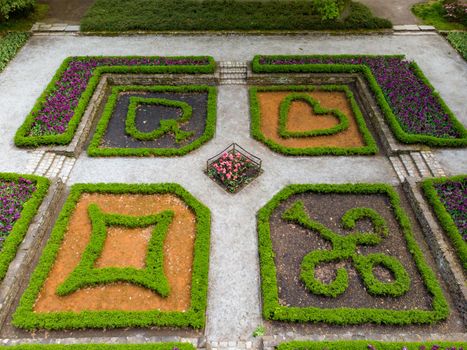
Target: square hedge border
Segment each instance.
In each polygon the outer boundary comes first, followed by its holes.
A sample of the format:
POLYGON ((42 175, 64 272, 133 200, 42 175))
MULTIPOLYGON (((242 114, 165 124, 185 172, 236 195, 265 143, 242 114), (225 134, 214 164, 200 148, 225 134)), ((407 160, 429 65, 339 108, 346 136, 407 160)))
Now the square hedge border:
MULTIPOLYGON (((463 147, 467 146, 467 131, 462 124, 455 116, 414 61, 409 64, 413 70, 415 76, 421 80, 431 91, 435 99, 440 105, 442 109, 449 117, 454 129, 460 133, 461 138, 443 138, 431 135, 417 134, 406 132, 402 127, 393 111, 376 79, 368 66, 364 64, 276 64, 260 63, 260 59, 327 59, 331 58, 340 59, 351 59, 379 57, 383 55, 256 55, 252 62, 252 72, 257 73, 358 73, 363 74, 381 109, 386 121, 394 134, 399 141, 408 144, 415 143, 419 143, 437 147, 463 147)), ((405 55, 385 55, 382 57, 404 59, 405 55)))
POLYGON ((418 324, 431 324, 446 319, 449 313, 449 307, 434 273, 426 262, 420 249, 413 235, 409 219, 402 209, 398 193, 388 184, 341 184, 337 185, 321 184, 304 184, 302 185, 289 185, 278 193, 262 208, 257 212, 257 225, 259 244, 261 287, 263 303, 263 317, 270 320, 296 322, 323 322, 331 324, 348 325, 369 323, 399 325, 418 324), (429 311, 423 310, 391 310, 359 308, 333 308, 325 309, 314 307, 303 308, 282 306, 279 302, 274 252, 270 232, 269 217, 280 203, 294 194, 307 192, 351 194, 382 194, 388 196, 396 219, 399 223, 404 235, 408 249, 411 253, 415 263, 429 294, 433 297, 433 310, 429 311))
POLYGON ((30 279, 29 284, 21 298, 12 320, 13 325, 29 330, 38 329, 58 330, 69 329, 140 327, 162 326, 203 328, 205 324, 205 313, 207 301, 210 237, 210 210, 181 186, 173 183, 155 184, 138 184, 100 183, 98 184, 76 184, 72 186, 70 193, 61 211, 52 231, 51 236, 30 279), (134 194, 174 194, 180 197, 197 216, 191 291, 191 308, 185 312, 177 311, 164 312, 159 310, 139 311, 90 311, 72 312, 68 311, 43 313, 37 313, 33 310, 35 302, 53 266, 62 242, 67 231, 67 226, 79 199, 83 193, 134 194))
POLYGON ((65 59, 46 88, 37 100, 33 108, 26 118, 24 122, 16 132, 14 140, 15 145, 19 147, 37 147, 41 145, 66 145, 71 142, 78 126, 92 96, 98 84, 102 74, 197 74, 207 74, 214 73, 216 66, 214 59, 210 56, 182 56, 170 57, 148 56, 79 56, 77 57, 69 57, 65 59), (60 134, 33 136, 29 135, 32 126, 35 120, 35 114, 40 111, 47 98, 56 89, 56 84, 67 70, 70 64, 74 60, 105 59, 138 59, 145 58, 149 59, 196 60, 206 60, 208 64, 202 65, 146 65, 124 66, 98 66, 92 70, 92 75, 88 81, 86 88, 80 96, 77 104, 73 111, 73 115, 67 125, 66 131, 60 134))
POLYGON ((366 125, 366 123, 361 111, 350 89, 344 85, 286 85, 282 86, 278 85, 263 87, 253 87, 249 89, 250 105, 251 123, 250 128, 252 137, 268 146, 272 150, 286 155, 297 156, 339 155, 371 155, 376 154, 379 150, 377 145, 366 125), (278 144, 272 140, 266 138, 262 132, 260 126, 261 114, 257 94, 258 92, 281 91, 300 92, 318 90, 316 89, 327 91, 341 91, 345 93, 353 111, 358 128, 366 145, 361 147, 352 147, 347 148, 327 147, 292 148, 278 144))
POLYGON ((407 349, 405 350, 438 349, 461 350, 462 348, 467 349, 467 342, 461 342, 438 341, 416 342, 386 342, 370 340, 351 340, 347 341, 293 341, 280 344, 275 348, 278 350, 396 350, 407 349))
POLYGON ((166 342, 162 343, 129 344, 73 344, 69 345, 59 344, 30 344, 7 346, 2 346, 4 349, 21 350, 171 350, 175 349, 182 350, 197 350, 191 343, 171 342, 166 342))
POLYGON ((129 85, 127 86, 119 86, 113 87, 112 92, 105 106, 101 117, 97 125, 96 130, 87 150, 88 155, 92 157, 105 156, 103 157, 118 156, 182 156, 198 148, 203 144, 212 139, 215 133, 217 114, 217 90, 214 86, 201 85, 163 86, 135 86, 129 85), (99 148, 100 144, 105 134, 108 125, 118 100, 118 94, 125 91, 164 92, 208 92, 206 123, 204 133, 192 142, 187 145, 179 148, 99 148))
POLYGON ((441 201, 435 186, 437 184, 441 184, 450 181, 458 181, 467 179, 467 175, 460 175, 452 177, 427 179, 421 183, 422 189, 436 216, 439 222, 449 238, 460 261, 464 269, 464 271, 467 270, 467 244, 464 240, 452 218, 441 201))
POLYGON ((0 173, 0 180, 11 181, 18 181, 20 177, 34 182, 36 186, 36 190, 32 194, 31 198, 24 203, 20 218, 15 222, 12 229, 8 235, 0 252, 0 280, 3 280, 8 270, 10 264, 15 257, 19 246, 23 240, 28 230, 30 224, 37 212, 42 202, 48 191, 50 183, 48 179, 40 176, 18 174, 14 173, 0 173))

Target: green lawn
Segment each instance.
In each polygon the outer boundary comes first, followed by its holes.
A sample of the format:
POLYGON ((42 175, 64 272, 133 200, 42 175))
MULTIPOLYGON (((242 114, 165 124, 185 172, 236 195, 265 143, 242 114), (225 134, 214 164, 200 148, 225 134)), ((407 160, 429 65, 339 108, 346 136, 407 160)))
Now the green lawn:
POLYGON ((467 30, 467 27, 460 23, 450 22, 446 20, 443 16, 443 10, 441 2, 438 0, 429 0, 429 1, 416 4, 412 7, 412 12, 418 17, 422 19, 424 24, 435 26, 438 30, 467 30))
POLYGON ((136 0, 132 1, 116 0, 97 0, 85 15, 81 22, 81 31, 105 31, 114 32, 144 30, 149 31, 210 31, 237 30, 241 31, 268 30, 311 30, 334 29, 364 29, 391 28, 391 23, 387 20, 375 17, 367 7, 358 3, 350 3, 345 17, 336 21, 322 21, 313 7, 311 0, 293 0, 289 1, 273 0, 260 1, 246 0, 175 0, 171 1, 161 0, 136 0))
POLYGON ((467 62, 467 32, 450 32, 447 37, 447 38, 450 43, 463 57, 467 62))

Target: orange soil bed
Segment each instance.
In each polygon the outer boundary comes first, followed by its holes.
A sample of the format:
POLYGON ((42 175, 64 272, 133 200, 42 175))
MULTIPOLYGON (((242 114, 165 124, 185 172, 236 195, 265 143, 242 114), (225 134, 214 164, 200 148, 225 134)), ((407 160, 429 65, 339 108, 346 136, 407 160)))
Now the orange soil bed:
MULTIPOLYGON (((140 195, 132 194, 119 195, 109 194, 83 194, 77 204, 55 262, 34 306, 34 312, 83 311, 100 311, 105 310, 138 311, 156 310, 167 311, 184 311, 190 308, 191 286, 191 279, 196 223, 195 215, 177 196, 169 194, 140 195), (95 287, 83 288, 62 298, 54 293, 57 288, 75 268, 81 260, 81 256, 89 242, 91 233, 91 224, 87 210, 91 203, 96 203, 103 212, 137 216, 156 214, 164 210, 173 210, 175 215, 167 233, 164 245, 164 272, 168 279, 171 291, 168 297, 164 298, 148 289, 128 283, 114 283, 95 287)), ((103 251, 96 263, 96 267, 127 267, 144 268, 147 249, 153 226, 145 228, 132 229, 121 227, 112 227, 108 229, 103 251)))
MULTIPOLYGON (((349 120, 349 127, 345 130, 334 135, 288 138, 283 138, 278 134, 279 120, 279 107, 282 100, 293 92, 258 92, 258 101, 260 109, 260 128, 266 139, 270 139, 282 146, 294 148, 331 147, 338 147, 342 148, 366 146, 360 132, 353 112, 350 104, 344 92, 336 91, 322 91, 316 90, 309 92, 304 92, 318 101, 322 107, 330 109, 337 109, 346 115, 349 120)), ((290 109, 286 128, 290 131, 307 131, 330 128, 338 124, 338 120, 333 115, 316 115, 310 106, 304 102, 300 101, 294 101, 290 109)))

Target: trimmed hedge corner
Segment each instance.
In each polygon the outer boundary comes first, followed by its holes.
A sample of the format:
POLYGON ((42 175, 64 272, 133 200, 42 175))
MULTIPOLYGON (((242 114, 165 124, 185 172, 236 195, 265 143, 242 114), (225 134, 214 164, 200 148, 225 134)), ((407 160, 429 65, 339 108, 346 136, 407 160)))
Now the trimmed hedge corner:
MULTIPOLYGON (((276 86, 254 87, 249 89, 251 122, 250 129, 252 137, 268 146, 272 150, 286 155, 297 156, 336 155, 370 155, 378 153, 378 147, 375 141, 367 127, 361 111, 352 93, 348 87, 339 85, 307 86, 289 86, 276 86), (266 138, 262 131, 260 126, 261 114, 258 98, 258 92, 279 91, 290 91, 292 98, 299 96, 304 96, 303 92, 312 91, 317 89, 327 91, 341 91, 345 93, 353 111, 358 128, 362 136, 365 146, 349 148, 327 147, 293 148, 281 145, 270 139, 266 138)), ((340 112, 336 113, 340 123, 335 127, 317 132, 310 132, 298 133, 285 132, 284 137, 300 137, 324 135, 331 135, 343 130, 348 126, 348 118, 340 112)), ((284 101, 280 106, 279 126, 280 132, 284 133, 287 117, 286 112, 289 104, 284 101)), ((338 111, 334 110, 325 110, 315 107, 315 111, 319 113, 334 113, 338 111)))
MULTIPOLYGON (((466 189, 467 175, 461 175, 447 178, 428 179, 422 182, 422 188, 437 217, 439 222, 449 238, 460 261, 465 270, 467 270, 467 244, 463 237, 466 233, 462 234, 453 217, 448 211, 446 207, 447 203, 443 203, 440 194, 437 190, 436 186, 448 185, 454 183, 461 183, 460 187, 466 189)), ((464 214, 464 226, 465 224, 465 213, 466 209, 465 204, 457 203, 460 209, 464 214)), ((465 194, 459 193, 456 198, 465 201, 465 194)), ((453 199, 454 195, 452 192, 447 195, 453 199)), ((459 217, 459 222, 463 219, 459 217)))
MULTIPOLYGON (((261 284, 263 307, 263 317, 270 320, 296 322, 323 322, 331 324, 346 325, 370 323, 399 325, 418 324, 431 324, 446 319, 449 313, 449 307, 434 273, 424 259, 423 254, 414 237, 411 229, 409 219, 402 209, 397 193, 391 186, 384 184, 346 184, 336 185, 318 184, 316 185, 289 185, 274 196, 257 214, 257 226, 259 241, 261 284), (269 218, 277 207, 292 195, 308 192, 320 193, 357 194, 381 194, 388 197, 393 212, 402 230, 407 247, 411 254, 428 292, 432 297, 432 310, 400 310, 361 308, 328 308, 284 306, 279 302, 279 298, 273 247, 270 232, 270 225, 269 218)), ((362 215, 371 217, 380 235, 384 236, 385 227, 381 225, 379 218, 364 208, 357 208, 349 214, 344 215, 343 223, 352 228, 355 218, 362 215)), ((408 276, 399 275, 399 279, 403 282, 398 286, 392 286, 391 291, 381 290, 380 286, 370 279, 366 282, 371 285, 372 290, 380 294, 398 295, 406 286, 408 276)), ((342 284, 346 278, 338 269, 337 277, 338 283, 333 290, 323 290, 323 295, 339 295, 342 291, 342 284)), ((292 210, 287 210, 284 214, 286 219, 303 220, 299 207, 292 206, 292 210)), ((369 264, 382 263, 386 266, 391 266, 392 262, 383 260, 377 253, 369 264)), ((378 236, 364 234, 361 238, 371 244, 376 239, 382 239, 378 236)), ((362 273, 369 272, 363 269, 362 273)))
POLYGON ((446 147, 463 147, 467 145, 467 131, 450 110, 440 96, 434 89, 415 62, 407 62, 404 56, 398 55, 389 56, 363 55, 309 55, 299 56, 277 55, 258 55, 253 58, 252 67, 254 73, 361 73, 366 79, 389 126, 397 139, 404 143, 419 143, 431 146, 446 147))
POLYGON ((467 347, 467 342, 461 342, 436 341, 418 342, 384 342, 372 340, 350 340, 346 341, 293 341, 280 344, 275 348, 278 350, 399 350, 403 349, 407 350, 436 349, 462 350, 462 349, 467 347))
POLYGON ((31 197, 24 204, 21 212, 21 216, 17 219, 3 244, 3 246, 0 252, 0 281, 4 278, 11 262, 15 257, 19 246, 23 240, 28 230, 30 224, 37 212, 39 207, 48 191, 49 185, 49 180, 43 177, 30 175, 25 175, 13 173, 0 173, 0 180, 17 182, 21 178, 31 181, 35 184, 36 188, 31 197))
MULTIPOLYGON (((14 314, 12 322, 15 326, 29 330, 36 329, 61 330, 66 329, 143 327, 159 326, 203 328, 205 323, 205 314, 207 297, 210 238, 210 210, 179 185, 171 183, 165 184, 77 184, 72 186, 69 196, 55 224, 48 242, 32 275, 28 286, 22 297, 14 314), (192 269, 191 304, 189 309, 183 312, 179 311, 161 311, 157 310, 143 311, 94 311, 38 313, 34 311, 34 304, 54 264, 57 255, 67 230, 68 223, 79 199, 85 193, 132 194, 162 194, 167 193, 174 194, 181 198, 196 215, 196 235, 194 249, 194 257, 192 269)), ((121 216, 112 216, 109 221, 121 223, 121 216)), ((136 224, 146 224, 148 217, 143 217, 143 223, 139 219, 136 224)))
POLYGON ((15 145, 21 147, 36 147, 40 145, 48 145, 52 144, 63 145, 70 143, 72 139, 102 74, 106 73, 125 74, 208 74, 214 72, 216 66, 213 58, 209 56, 151 57, 138 56, 105 57, 80 56, 65 59, 49 84, 36 102, 32 110, 15 135, 15 145))
MULTIPOLYGON (((152 156, 182 156, 198 148, 203 144, 212 139, 214 135, 216 126, 217 102, 217 88, 205 85, 187 85, 185 86, 118 86, 113 88, 105 107, 101 118, 98 123, 96 130, 87 150, 88 155, 93 157, 102 156, 152 156), (169 92, 207 92, 208 96, 206 122, 206 126, 203 134, 198 138, 192 142, 179 148, 104 148, 100 146, 113 112, 117 103, 119 93, 124 91, 169 92)), ((178 128, 178 121, 176 125, 170 124, 166 124, 173 132, 173 128, 178 128)), ((179 134, 183 137, 186 132, 179 129, 179 134)))

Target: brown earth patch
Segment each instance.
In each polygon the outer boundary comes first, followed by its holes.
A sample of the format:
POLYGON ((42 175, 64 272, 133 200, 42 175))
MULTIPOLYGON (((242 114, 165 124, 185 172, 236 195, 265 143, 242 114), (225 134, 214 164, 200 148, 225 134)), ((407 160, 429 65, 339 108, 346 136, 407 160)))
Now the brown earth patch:
MULTIPOLYGON (((34 306, 34 312, 46 312, 98 310, 143 311, 149 310, 182 311, 189 309, 191 293, 191 275, 196 219, 194 214, 178 196, 167 194, 162 195, 110 194, 83 194, 79 200, 75 210, 70 219, 68 228, 54 264, 34 306), (169 296, 164 298, 148 289, 128 283, 116 283, 94 287, 83 288, 67 296, 61 297, 55 294, 56 287, 65 280, 81 260, 81 256, 90 240, 91 226, 87 211, 88 205, 96 203, 103 212, 139 216, 155 214, 164 210, 173 210, 175 215, 167 233, 164 245, 164 268, 171 290, 169 296)), ((144 266, 148 242, 153 228, 132 229, 112 227, 108 229, 108 234, 102 254, 96 263, 97 267, 109 266, 120 267, 125 266, 140 267, 144 266)))
MULTIPOLYGON (((422 278, 407 247, 402 231, 395 217, 387 196, 383 195, 349 194, 327 194, 308 193, 293 195, 279 205, 270 218, 271 236, 275 260, 279 298, 281 305, 301 307, 336 308, 344 307, 401 310, 432 310, 432 298, 426 288, 422 278), (341 218, 347 210, 357 207, 365 207, 374 209, 384 218, 389 228, 389 235, 379 244, 375 246, 357 246, 357 253, 364 255, 375 253, 382 253, 396 258, 401 262, 410 276, 411 280, 410 290, 402 296, 396 297, 373 296, 368 293, 358 273, 349 259, 318 265, 314 275, 325 284, 335 279, 337 268, 345 268, 348 272, 349 282, 347 290, 341 295, 335 298, 317 295, 310 292, 300 278, 302 260, 311 251, 332 249, 331 244, 315 231, 306 229, 297 224, 286 221, 281 218, 283 212, 298 200, 303 201, 307 212, 311 219, 316 220, 335 232, 344 236, 350 232, 342 228, 341 218)), ((374 269, 375 277, 384 282, 393 282, 393 275, 387 270, 379 266, 374 269)), ((354 230, 366 232, 373 230, 369 220, 359 220, 354 230)))
MULTIPOLYGON (((279 106, 283 99, 291 93, 290 91, 267 92, 258 92, 258 98, 260 109, 260 128, 266 138, 272 140, 278 144, 286 147, 299 148, 326 147, 337 147, 341 148, 360 147, 365 146, 362 136, 359 130, 350 104, 344 92, 334 91, 318 91, 304 92, 318 101, 322 107, 330 109, 337 109, 344 113, 349 119, 349 127, 345 130, 333 135, 307 137, 287 138, 280 137, 278 133, 279 119, 279 106)), ((338 120, 332 115, 315 115, 309 105, 304 102, 298 101, 294 101, 290 109, 287 127, 289 131, 304 131, 329 128, 338 124, 338 120)))

